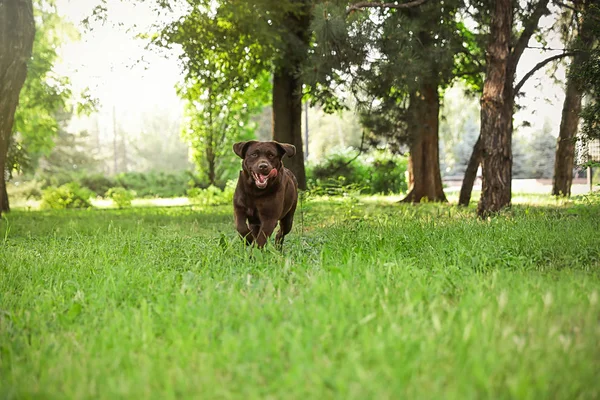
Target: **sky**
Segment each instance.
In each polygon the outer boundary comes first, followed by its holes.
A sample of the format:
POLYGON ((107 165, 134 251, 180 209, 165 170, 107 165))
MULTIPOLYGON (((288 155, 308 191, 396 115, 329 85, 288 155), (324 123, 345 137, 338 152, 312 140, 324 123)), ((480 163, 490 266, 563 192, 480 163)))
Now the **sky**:
MULTIPOLYGON (((83 19, 91 15, 93 8, 99 2, 94 0, 56 0, 59 13, 79 27, 81 39, 64 45, 61 51, 61 62, 54 67, 58 73, 70 77, 76 91, 88 88, 100 103, 98 118, 101 132, 108 138, 112 136, 112 114, 114 108, 119 126, 133 133, 140 131, 143 115, 160 111, 175 115, 181 114, 182 104, 175 91, 175 85, 183 79, 176 53, 162 55, 145 48, 146 42, 134 38, 134 33, 127 31, 127 27, 137 25, 140 32, 150 27, 157 17, 149 6, 130 1, 108 0, 109 22, 104 25, 94 23, 92 31, 85 30, 80 24, 83 19), (124 23, 121 27, 114 25, 115 21, 124 23)), ((528 95, 517 102, 526 107, 515 115, 515 127, 519 126, 525 119, 534 125, 530 128, 521 129, 521 134, 542 129, 545 119, 551 123, 555 137, 558 133, 564 95, 562 86, 549 77, 545 71, 540 71, 522 88, 528 95)), ((517 80, 543 58, 557 53, 528 49, 524 54, 518 68, 517 80)), ((549 47, 563 48, 559 39, 550 40, 549 47)), ((84 126, 90 122, 85 118, 74 121, 76 125, 84 126)), ((542 25, 552 24, 551 17, 543 17, 542 25)), ((559 68, 557 77, 564 79, 564 68, 559 68)))

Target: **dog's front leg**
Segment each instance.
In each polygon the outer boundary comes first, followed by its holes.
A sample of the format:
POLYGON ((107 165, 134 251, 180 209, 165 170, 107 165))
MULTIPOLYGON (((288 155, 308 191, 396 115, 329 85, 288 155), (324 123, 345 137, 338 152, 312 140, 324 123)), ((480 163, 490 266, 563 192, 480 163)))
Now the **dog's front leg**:
POLYGON ((253 242, 254 238, 248 226, 246 221, 247 217, 244 211, 236 207, 235 210, 235 220, 236 228, 238 232, 242 238, 247 244, 251 244, 253 242))
POLYGON ((262 223, 261 224, 261 228, 259 233, 256 239, 256 243, 259 248, 263 248, 266 243, 268 239, 272 234, 277 224, 277 219, 261 219, 262 223))

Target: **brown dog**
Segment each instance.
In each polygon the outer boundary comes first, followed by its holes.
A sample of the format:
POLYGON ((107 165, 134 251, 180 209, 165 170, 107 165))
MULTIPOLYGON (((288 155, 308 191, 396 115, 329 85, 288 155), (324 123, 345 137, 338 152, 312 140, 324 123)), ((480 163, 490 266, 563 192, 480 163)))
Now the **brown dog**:
POLYGON ((240 235, 245 239, 248 244, 255 242, 259 248, 263 248, 279 221, 280 227, 275 239, 276 246, 282 246, 285 235, 291 231, 295 209, 297 205, 298 193, 297 189, 298 185, 297 180, 291 171, 283 166, 282 160, 283 156, 293 157, 296 152, 295 146, 274 141, 265 142, 253 141, 234 143, 233 150, 243 160, 242 167, 233 199, 236 228, 240 235))

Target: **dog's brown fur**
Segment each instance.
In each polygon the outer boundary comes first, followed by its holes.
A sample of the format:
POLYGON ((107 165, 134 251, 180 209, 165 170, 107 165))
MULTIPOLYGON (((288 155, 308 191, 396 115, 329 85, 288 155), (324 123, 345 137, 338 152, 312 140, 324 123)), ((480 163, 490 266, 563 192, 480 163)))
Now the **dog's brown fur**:
POLYGON ((233 201, 236 229, 248 244, 255 242, 258 247, 263 248, 279 221, 280 227, 275 239, 275 244, 280 247, 283 243, 284 236, 291 231, 298 198, 297 181, 292 172, 283 166, 282 160, 284 156, 293 157, 297 151, 293 145, 272 141, 266 142, 248 141, 233 144, 233 150, 243 161, 233 201))

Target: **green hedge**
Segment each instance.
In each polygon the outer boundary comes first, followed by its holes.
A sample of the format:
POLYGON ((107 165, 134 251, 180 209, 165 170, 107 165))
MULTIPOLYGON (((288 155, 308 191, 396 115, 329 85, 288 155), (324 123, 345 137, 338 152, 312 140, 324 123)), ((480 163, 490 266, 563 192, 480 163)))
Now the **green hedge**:
POLYGON ((324 191, 330 194, 336 194, 330 189, 343 186, 350 186, 364 194, 395 194, 405 192, 407 188, 406 174, 407 168, 407 158, 399 156, 395 156, 381 152, 357 157, 350 152, 337 152, 316 163, 307 166, 307 177, 309 189, 317 192, 324 191))

